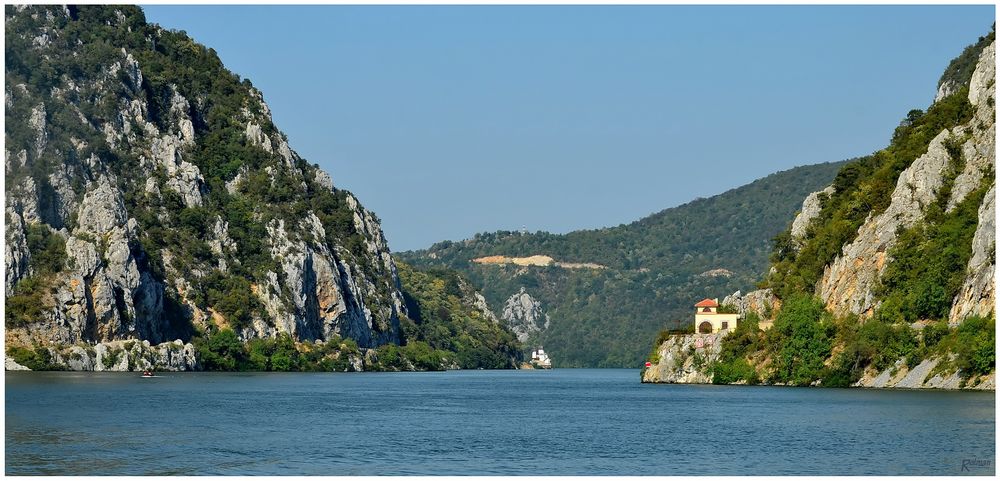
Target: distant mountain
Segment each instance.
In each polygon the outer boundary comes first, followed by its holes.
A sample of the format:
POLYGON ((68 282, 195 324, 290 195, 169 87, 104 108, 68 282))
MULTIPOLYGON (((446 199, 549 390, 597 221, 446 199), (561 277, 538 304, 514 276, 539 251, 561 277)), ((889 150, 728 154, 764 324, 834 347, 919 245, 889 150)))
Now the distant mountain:
POLYGON ((503 231, 480 234, 469 240, 440 242, 425 250, 397 253, 398 257, 417 267, 445 267, 459 270, 481 289, 488 302, 527 342, 526 347, 542 344, 557 366, 621 367, 638 365, 648 350, 649 339, 664 327, 679 326, 688 319, 693 303, 705 297, 722 297, 737 290, 748 290, 766 273, 772 238, 787 228, 804 196, 829 184, 844 162, 798 167, 771 175, 725 193, 667 209, 627 225, 558 235, 542 232, 530 234, 503 231))

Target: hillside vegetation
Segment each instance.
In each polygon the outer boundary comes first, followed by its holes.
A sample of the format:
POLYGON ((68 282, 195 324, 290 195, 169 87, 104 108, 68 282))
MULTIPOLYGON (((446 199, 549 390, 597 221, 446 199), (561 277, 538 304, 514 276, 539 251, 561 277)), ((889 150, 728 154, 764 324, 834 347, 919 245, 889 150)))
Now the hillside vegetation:
MULTIPOLYGON (((762 283, 782 301, 770 331, 758 331, 754 313, 722 340, 719 355, 701 366, 715 383, 759 383, 838 386, 963 388, 995 389, 995 32, 989 32, 952 61, 939 83, 938 97, 927 110, 911 110, 900 123, 886 148, 843 165, 833 180, 833 192, 819 196, 820 207, 801 234, 788 230, 776 236, 770 271, 762 283)), ((656 365, 644 380, 676 379, 676 367, 656 365)), ((657 362, 668 332, 657 339, 651 359, 657 362)))
POLYGON ((262 94, 247 80, 226 69, 216 52, 183 33, 147 23, 139 6, 9 5, 5 6, 6 178, 5 324, 8 352, 36 367, 67 366, 73 369, 128 370, 154 366, 172 369, 270 370, 427 369, 445 366, 508 367, 517 359, 502 326, 484 328, 470 321, 464 299, 472 290, 441 294, 417 284, 438 278, 410 271, 402 284, 376 216, 316 165, 297 155, 273 121, 262 94), (454 313, 409 314, 405 306, 436 302, 441 295, 454 313))
POLYGON ((440 242, 425 250, 397 254, 401 259, 418 267, 446 267, 458 270, 479 287, 495 312, 502 312, 506 300, 523 288, 539 301, 552 322, 549 328, 528 341, 528 347, 543 345, 558 367, 630 367, 639 364, 648 349, 648 340, 665 326, 683 326, 691 319, 693 304, 704 297, 720 297, 752 287, 765 271, 773 237, 787 227, 806 194, 827 186, 843 163, 827 163, 796 168, 771 175, 719 195, 686 203, 625 225, 601 229, 578 231, 562 235, 541 232, 526 234, 505 231, 479 234, 469 240, 440 242), (556 262, 605 265, 608 269, 569 269, 556 266, 493 265, 470 262, 474 259, 492 256, 527 257, 538 255, 551 256, 556 262))

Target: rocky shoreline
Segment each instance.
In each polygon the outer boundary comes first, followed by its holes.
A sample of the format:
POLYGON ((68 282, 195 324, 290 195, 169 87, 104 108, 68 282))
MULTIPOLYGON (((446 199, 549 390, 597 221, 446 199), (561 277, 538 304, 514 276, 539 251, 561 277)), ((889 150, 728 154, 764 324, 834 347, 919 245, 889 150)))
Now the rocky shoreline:
MULTIPOLYGON (((726 332, 710 334, 673 335, 657 348, 657 361, 642 370, 641 383, 686 384, 713 384, 712 365, 718 360, 721 349, 721 342, 726 332)), ((923 360, 911 369, 907 367, 905 359, 900 359, 890 368, 881 371, 869 369, 861 379, 850 386, 856 388, 889 389, 924 389, 996 391, 996 375, 994 371, 986 375, 969 378, 963 385, 961 372, 950 369, 937 369, 945 367, 942 358, 931 358, 923 360)), ((812 386, 823 387, 821 381, 812 386)), ((786 384, 776 383, 769 385, 783 386, 786 384)), ((747 384, 742 382, 734 384, 747 384)))

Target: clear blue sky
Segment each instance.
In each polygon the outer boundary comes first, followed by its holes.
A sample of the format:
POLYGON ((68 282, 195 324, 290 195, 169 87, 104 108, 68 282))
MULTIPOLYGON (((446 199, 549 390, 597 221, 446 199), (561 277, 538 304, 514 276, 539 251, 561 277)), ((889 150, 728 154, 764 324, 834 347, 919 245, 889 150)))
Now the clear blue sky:
POLYGON ((938 78, 949 61, 991 28, 995 6, 646 6, 642 7, 506 6, 145 6, 147 20, 182 31, 217 51, 228 68, 249 79, 263 92, 277 124, 300 155, 330 172, 336 186, 353 191, 380 219, 393 251, 421 248, 443 239, 463 239, 481 231, 529 229, 557 232, 617 225, 699 197, 707 197, 785 168, 864 155, 885 146, 899 120, 912 108, 926 108, 933 98, 938 78))

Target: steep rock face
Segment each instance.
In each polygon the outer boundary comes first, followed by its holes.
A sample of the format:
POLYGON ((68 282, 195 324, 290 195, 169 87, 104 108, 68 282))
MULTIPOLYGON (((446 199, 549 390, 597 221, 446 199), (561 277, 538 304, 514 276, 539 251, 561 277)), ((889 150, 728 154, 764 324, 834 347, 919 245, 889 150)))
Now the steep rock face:
POLYGON ((712 375, 708 367, 718 359, 721 349, 721 340, 729 331, 711 334, 696 334, 672 336, 658 347, 659 362, 643 370, 642 377, 642 383, 675 383, 706 384, 712 382, 712 375))
POLYGON ((800 212, 796 216, 791 226, 791 235, 794 241, 798 242, 804 237, 811 221, 819 215, 821 208, 823 198, 832 195, 835 190, 833 186, 829 186, 822 190, 811 193, 803 202, 800 212))
POLYGON ((27 274, 30 253, 28 251, 25 234, 26 227, 22 215, 9 207, 5 211, 6 219, 5 268, 5 296, 12 295, 16 282, 27 274))
POLYGON ((543 312, 541 302, 534 298, 522 287, 519 292, 514 294, 505 302, 501 317, 515 334, 520 342, 525 342, 534 334, 543 331, 549 327, 550 320, 548 315, 543 312))
MULTIPOLYGON (((389 292, 389 304, 365 305, 365 297, 377 298, 376 286, 358 266, 339 259, 335 248, 333 252, 323 244, 312 244, 288 234, 284 220, 276 219, 267 225, 272 256, 280 261, 280 274, 269 270, 267 277, 270 289, 263 296, 265 307, 278 332, 287 332, 300 339, 325 339, 335 335, 354 339, 362 347, 371 347, 391 342, 398 342, 398 312, 404 312, 395 267, 380 229, 371 214, 365 210, 349 194, 348 199, 358 231, 365 235, 364 247, 394 281, 389 292), (291 293, 291 305, 273 293, 282 289, 291 293), (278 285, 278 278, 284 279, 283 285, 278 285)), ((324 227, 315 214, 311 213, 299 223, 307 238, 321 239, 327 237, 324 227)), ((258 336, 268 336, 274 329, 265 323, 257 323, 247 330, 258 336)))
POLYGON ((30 369, 18 363, 12 359, 8 357, 9 358, 5 358, 5 371, 25 371, 30 369))
POLYGON ((870 219, 862 225, 855 240, 843 248, 841 255, 826 267, 817 292, 829 308, 840 314, 851 313, 869 315, 876 305, 874 289, 886 265, 887 250, 894 245, 900 229, 910 227, 922 218, 922 208, 933 201, 943 181, 943 172, 950 159, 943 143, 952 133, 946 130, 937 135, 931 142, 927 152, 916 160, 899 177, 889 206, 885 212, 870 219))
POLYGON ((259 91, 223 68, 215 53, 179 33, 147 24, 136 6, 80 7, 31 6, 6 9, 7 49, 15 54, 6 69, 7 138, 5 155, 7 188, 5 270, 7 307, 12 296, 40 295, 42 311, 7 327, 7 343, 96 343, 107 347, 118 341, 141 340, 155 345, 174 338, 188 339, 195 331, 231 327, 244 339, 288 333, 298 340, 321 340, 337 335, 354 339, 361 348, 399 342, 399 315, 405 312, 395 267, 377 218, 349 193, 334 187, 329 175, 297 156, 275 126, 259 91), (31 228, 58 237, 65 250, 60 268, 52 273, 35 265, 26 237, 31 228), (29 292, 17 288, 28 278, 45 288, 29 292))
MULTIPOLYGON (((713 383, 712 365, 719 359, 723 339, 729 333, 673 335, 657 347, 658 361, 642 371, 642 383, 654 383, 704 384, 713 383)), ((936 357, 923 360, 912 368, 908 368, 905 359, 900 359, 891 367, 881 371, 870 369, 852 386, 869 388, 932 389, 955 390, 959 389, 994 390, 996 385, 995 373, 972 377, 963 382, 961 373, 954 368, 940 367, 944 359, 936 357)), ((822 385, 818 382, 812 385, 822 385)))
POLYGON ((922 361, 911 369, 906 364, 904 359, 900 359, 891 367, 882 371, 870 370, 853 386, 857 387, 909 389, 940 389, 953 390, 957 389, 996 390, 995 373, 974 377, 963 383, 960 372, 953 370, 943 370, 937 369, 942 362, 943 358, 930 358, 922 361))
POLYGON ((194 346, 189 343, 186 344, 179 340, 152 345, 147 341, 128 340, 96 344, 93 348, 79 345, 60 350, 50 349, 56 362, 76 371, 133 371, 150 369, 158 371, 186 371, 199 369, 194 346))
POLYGON ((759 289, 742 294, 740 290, 724 298, 722 305, 733 306, 741 316, 746 316, 747 313, 753 312, 762 320, 770 319, 775 311, 780 308, 780 302, 770 289, 759 289))
MULTIPOLYGON (((74 371, 136 371, 140 370, 169 371, 185 371, 196 370, 200 368, 196 355, 196 348, 191 344, 176 340, 153 345, 149 341, 127 340, 120 340, 92 344, 80 343, 72 345, 55 344, 35 349, 47 351, 50 364, 74 371)), ((31 370, 8 356, 6 362, 6 370, 31 370)))
MULTIPOLYGON (((842 249, 841 254, 825 268, 823 275, 817 286, 816 292, 826 303, 828 308, 839 314, 853 313, 865 316, 871 315, 878 303, 874 291, 888 262, 887 251, 896 243, 899 230, 911 227, 924 218, 924 211, 935 199, 943 185, 951 159, 945 143, 956 139, 967 138, 960 148, 966 165, 954 180, 948 206, 953 207, 979 186, 982 181, 994 182, 992 178, 984 180, 984 172, 989 171, 995 166, 994 47, 992 43, 982 51, 970 84, 969 100, 975 110, 973 118, 967 124, 951 129, 944 129, 931 141, 926 153, 917 158, 899 177, 888 208, 879 215, 872 216, 859 228, 857 237, 842 249)), ((964 315, 982 310, 970 304, 986 298, 992 303, 992 294, 987 293, 982 280, 977 284, 972 278, 982 273, 971 270, 966 285, 981 285, 980 289, 974 293, 966 290, 956 299, 951 318, 955 323, 964 315)), ((984 256, 977 258, 983 266, 984 256)), ((983 234, 982 243, 988 241, 983 234)))
POLYGON ((978 225, 973 238, 973 252, 967 268, 967 276, 958 294, 954 299, 949 318, 949 324, 955 326, 968 316, 988 316, 993 314, 996 305, 994 280, 996 271, 995 260, 996 247, 995 242, 996 229, 995 194, 995 185, 988 192, 978 211, 978 225))
POLYGON ((995 166, 996 155, 995 116, 995 76, 995 43, 991 43, 984 50, 970 81, 969 88, 969 101, 975 107, 973 119, 968 124, 966 132, 970 136, 961 146, 961 155, 965 162, 963 170, 956 177, 946 210, 950 211, 980 184, 986 171, 995 166))
MULTIPOLYGON (((495 324, 499 324, 499 321, 495 314, 490 308, 484 296, 480 292, 476 291, 474 294, 474 299, 473 304, 482 314, 484 318, 495 324)), ((469 288, 474 289, 470 284, 469 288)))

